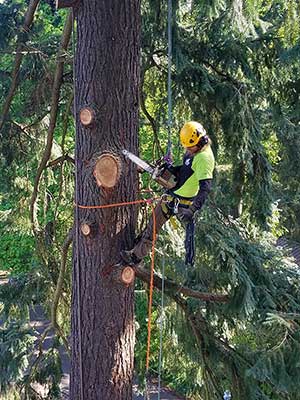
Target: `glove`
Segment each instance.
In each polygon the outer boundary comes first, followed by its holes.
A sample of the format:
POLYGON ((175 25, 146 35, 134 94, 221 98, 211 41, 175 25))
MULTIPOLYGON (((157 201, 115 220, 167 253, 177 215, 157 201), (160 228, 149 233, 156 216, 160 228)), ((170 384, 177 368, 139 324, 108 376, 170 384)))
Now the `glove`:
POLYGON ((195 207, 193 206, 188 207, 190 208, 181 208, 179 213, 178 215, 179 220, 184 223, 188 223, 192 222, 194 215, 196 211, 195 207))

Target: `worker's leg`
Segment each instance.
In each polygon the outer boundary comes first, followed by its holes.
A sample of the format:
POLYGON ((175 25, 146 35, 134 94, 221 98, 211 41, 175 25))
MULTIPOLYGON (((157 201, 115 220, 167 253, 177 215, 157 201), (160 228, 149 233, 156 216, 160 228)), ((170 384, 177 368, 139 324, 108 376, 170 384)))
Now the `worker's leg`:
MULTIPOLYGON (((143 259, 149 252, 151 250, 153 237, 153 215, 151 215, 151 218, 140 239, 133 249, 132 248, 131 253, 135 256, 137 260, 143 259)), ((161 228, 164 224, 170 217, 168 214, 166 205, 159 202, 155 208, 155 217, 156 235, 158 234, 161 228)))

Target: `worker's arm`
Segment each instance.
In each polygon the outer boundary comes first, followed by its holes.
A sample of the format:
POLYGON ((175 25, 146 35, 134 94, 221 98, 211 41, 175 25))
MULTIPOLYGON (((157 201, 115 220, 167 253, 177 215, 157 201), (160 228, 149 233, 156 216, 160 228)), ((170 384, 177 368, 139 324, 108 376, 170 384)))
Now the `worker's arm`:
POLYGON ((203 206, 206 200, 211 189, 211 179, 207 179, 199 181, 199 190, 193 201, 193 204, 189 207, 185 209, 183 208, 180 213, 179 218, 182 222, 188 223, 192 221, 194 216, 195 212, 200 211, 203 206))
POLYGON ((181 164, 180 166, 167 165, 166 167, 168 171, 172 173, 177 179, 178 177, 178 176, 180 172, 181 166, 182 168, 181 164))

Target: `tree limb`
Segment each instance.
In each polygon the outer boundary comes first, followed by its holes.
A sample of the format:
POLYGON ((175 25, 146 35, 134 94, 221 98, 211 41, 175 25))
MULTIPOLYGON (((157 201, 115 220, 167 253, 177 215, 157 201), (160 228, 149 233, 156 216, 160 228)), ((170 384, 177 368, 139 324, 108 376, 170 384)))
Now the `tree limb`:
POLYGON ((20 28, 23 34, 19 34, 15 59, 14 65, 14 69, 12 73, 12 79, 10 88, 5 102, 3 107, 1 120, 0 121, 0 131, 1 131, 7 116, 13 98, 15 93, 15 91, 18 85, 18 80, 20 68, 24 53, 23 50, 24 31, 25 33, 29 32, 31 25, 33 21, 35 12, 39 2, 39 0, 30 0, 30 1, 23 26, 20 28))
MULTIPOLYGON (((141 108, 143 112, 148 120, 152 128, 154 138, 154 142, 153 145, 155 144, 157 148, 158 153, 161 155, 163 154, 163 151, 160 144, 158 137, 158 129, 157 124, 154 117, 151 115, 147 109, 146 105, 146 101, 145 94, 143 90, 141 90, 141 108)), ((141 86, 143 89, 145 79, 145 75, 147 71, 151 66, 151 59, 149 59, 146 63, 146 65, 142 72, 141 77, 141 86)))
POLYGON ((35 121, 31 122, 30 124, 25 126, 24 128, 27 129, 31 128, 40 123, 48 114, 48 109, 45 113, 44 111, 43 114, 37 117, 35 121))
MULTIPOLYGON (((164 283, 165 288, 168 293, 173 292, 173 295, 179 294, 180 293, 188 297, 196 298, 203 301, 214 302, 225 303, 229 301, 229 296, 227 295, 207 293, 205 292, 200 292, 181 285, 175 282, 165 278, 164 283)), ((150 282, 150 272, 146 270, 138 265, 133 266, 137 277, 148 283, 150 282)), ((156 274, 154 274, 153 284, 157 288, 161 290, 162 286, 162 279, 156 274)), ((172 295, 172 297, 177 301, 172 295)))
POLYGON ((59 164, 65 161, 69 161, 70 163, 75 164, 75 162, 74 158, 73 158, 67 154, 65 154, 48 163, 45 168, 50 168, 54 167, 59 164))
POLYGON ((50 119, 47 135, 46 147, 45 148, 42 159, 38 168, 37 173, 35 178, 34 187, 30 203, 30 219, 34 232, 37 232, 36 226, 35 205, 38 193, 38 189, 41 176, 44 170, 51 155, 51 151, 52 147, 54 131, 56 124, 60 91, 63 79, 64 58, 59 56, 67 50, 71 35, 73 18, 72 17, 72 12, 70 12, 65 23, 57 58, 57 62, 53 85, 51 104, 50 119))
POLYGON ((70 355, 69 345, 67 340, 63 334, 61 329, 57 321, 57 310, 63 286, 63 282, 64 280, 66 267, 68 250, 72 242, 74 233, 73 228, 71 228, 64 242, 62 247, 61 258, 61 264, 55 292, 54 297, 52 304, 51 311, 51 323, 54 329, 58 332, 64 343, 67 352, 70 355))

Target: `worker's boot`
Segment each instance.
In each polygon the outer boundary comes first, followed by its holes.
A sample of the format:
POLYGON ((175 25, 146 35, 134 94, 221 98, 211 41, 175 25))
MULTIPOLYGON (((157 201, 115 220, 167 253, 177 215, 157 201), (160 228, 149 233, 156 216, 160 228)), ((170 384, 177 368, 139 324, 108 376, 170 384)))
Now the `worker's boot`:
POLYGON ((133 250, 122 250, 120 253, 122 259, 126 264, 131 265, 136 265, 141 263, 142 261, 142 259, 140 259, 134 254, 133 250))

